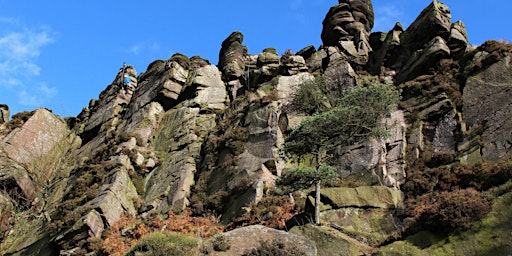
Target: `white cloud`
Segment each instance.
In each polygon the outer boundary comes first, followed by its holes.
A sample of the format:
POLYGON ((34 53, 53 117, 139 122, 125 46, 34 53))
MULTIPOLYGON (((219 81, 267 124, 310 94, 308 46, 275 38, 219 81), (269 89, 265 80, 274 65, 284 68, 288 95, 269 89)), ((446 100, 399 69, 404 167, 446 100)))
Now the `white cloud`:
POLYGON ((55 42, 54 34, 48 27, 26 28, 19 25, 19 21, 15 19, 6 17, 0 17, 0 23, 2 26, 0 33, 0 88, 5 96, 8 97, 18 98, 17 104, 40 107, 52 97, 57 94, 57 88, 49 86, 39 78, 41 74, 41 68, 36 61, 41 54, 42 48, 51 43, 55 42))

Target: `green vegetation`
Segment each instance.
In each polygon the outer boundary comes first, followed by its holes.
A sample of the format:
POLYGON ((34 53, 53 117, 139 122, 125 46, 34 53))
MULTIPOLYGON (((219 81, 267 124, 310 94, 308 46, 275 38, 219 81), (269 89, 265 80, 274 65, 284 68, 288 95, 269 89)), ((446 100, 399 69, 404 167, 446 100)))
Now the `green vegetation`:
POLYGON ((196 251, 199 242, 195 239, 182 234, 175 233, 171 234, 159 233, 152 233, 144 238, 133 247, 125 254, 126 256, 143 255, 149 255, 156 256, 160 255, 165 256, 177 256, 196 255, 195 251, 196 251))
POLYGON ((303 121, 299 127, 291 132, 286 139, 284 147, 286 152, 298 155, 303 155, 309 153, 318 153, 321 149, 329 153, 339 146, 349 145, 363 141, 373 136, 385 136, 386 132, 381 122, 382 118, 391 113, 398 103, 400 98, 400 92, 390 85, 379 84, 368 87, 353 87, 344 91, 343 96, 336 107, 322 113, 317 114, 303 121))
MULTIPOLYGON (((302 162, 298 167, 289 168, 280 179, 281 184, 299 189, 309 187, 314 184, 316 192, 315 209, 315 224, 320 224, 319 216, 320 210, 320 184, 322 180, 332 180, 337 178, 338 174, 336 169, 327 165, 329 161, 328 156, 333 153, 337 147, 359 143, 373 136, 380 137, 386 135, 386 131, 382 124, 381 120, 395 108, 400 99, 400 92, 390 85, 378 84, 365 87, 352 87, 343 90, 339 99, 336 93, 330 95, 325 93, 328 87, 323 78, 315 78, 314 80, 303 83, 293 102, 293 106, 297 109, 310 114, 317 113, 302 122, 299 127, 292 131, 285 141, 284 150, 287 154, 295 155, 295 161, 302 162)), ((343 84, 338 81, 329 86, 339 87, 343 84)))

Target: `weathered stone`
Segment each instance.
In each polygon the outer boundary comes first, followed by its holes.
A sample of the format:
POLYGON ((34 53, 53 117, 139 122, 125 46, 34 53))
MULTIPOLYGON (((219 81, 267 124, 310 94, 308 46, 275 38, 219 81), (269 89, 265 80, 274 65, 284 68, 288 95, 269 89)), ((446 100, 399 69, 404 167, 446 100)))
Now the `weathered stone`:
POLYGON ((399 190, 382 186, 361 186, 363 187, 349 188, 345 187, 331 188, 324 188, 321 190, 322 198, 322 202, 326 202, 334 209, 351 207, 358 208, 370 208, 393 209, 403 209, 403 193, 399 190))
POLYGON ((370 61, 369 68, 371 72, 376 74, 380 74, 383 66, 388 68, 395 69, 398 67, 396 61, 399 58, 401 41, 400 37, 404 30, 400 23, 396 23, 392 30, 385 34, 385 38, 377 43, 373 43, 372 48, 374 48, 374 53, 370 55, 370 61))
POLYGON ((10 113, 10 111, 8 105, 4 104, 0 104, 0 124, 2 124, 8 121, 9 121, 10 113))
POLYGON ((406 125, 404 115, 402 111, 394 111, 390 117, 383 120, 386 128, 390 136, 382 139, 372 139, 363 143, 338 148, 336 153, 337 163, 337 169, 340 170, 340 175, 345 178, 356 179, 359 185, 367 185, 378 184, 398 188, 404 182, 405 176, 405 169, 406 125))
POLYGON ((35 112, 20 129, 10 136, 7 140, 2 142, 1 148, 10 158, 20 163, 27 163, 36 160, 40 157, 45 155, 51 151, 69 132, 66 123, 61 119, 45 109, 38 109, 35 112))
POLYGON ((222 73, 222 80, 227 81, 236 80, 244 74, 245 70, 245 57, 244 57, 246 50, 242 44, 243 40, 243 34, 240 32, 233 32, 228 38, 223 41, 221 49, 219 55, 219 68, 222 73))
POLYGON ((399 228, 403 226, 396 217, 393 210, 369 208, 358 208, 348 207, 346 208, 323 211, 320 216, 321 222, 325 225, 336 227, 340 231, 354 238, 358 241, 367 245, 373 246, 377 246, 387 241, 403 230, 399 228))
POLYGON ((308 71, 305 60, 302 56, 294 55, 291 56, 283 57, 281 59, 280 73, 284 75, 294 75, 299 73, 302 72, 308 71))
POLYGON ((208 133, 212 130, 215 125, 215 114, 200 114, 200 108, 192 108, 182 107, 168 111, 163 117, 159 128, 155 133, 154 146, 155 150, 161 154, 162 164, 156 168, 151 172, 147 181, 146 189, 147 189, 143 207, 146 210, 155 209, 162 212, 167 212, 172 209, 178 212, 184 210, 187 205, 191 187, 194 183, 194 175, 196 171, 197 161, 200 157, 201 150, 201 146, 208 133))
POLYGON ((291 103, 294 95, 297 91, 299 87, 299 85, 314 78, 314 76, 309 73, 301 73, 296 75, 290 76, 283 76, 279 77, 276 87, 278 99, 283 105, 287 105, 291 103))
POLYGON ((39 191, 50 179, 56 170, 52 167, 52 163, 59 161, 54 160, 52 156, 61 157, 72 143, 68 144, 64 139, 70 134, 66 124, 62 119, 45 109, 38 109, 33 114, 23 125, 20 129, 15 130, 0 143, 0 154, 6 157, 0 157, 0 165, 5 173, 4 175, 14 178, 24 194, 27 200, 33 200, 39 191))
POLYGON ((229 256, 242 255, 250 252, 250 250, 258 248, 264 243, 271 243, 275 241, 283 244, 286 248, 305 255, 317 256, 317 249, 312 242, 302 236, 285 232, 280 230, 273 229, 258 225, 250 226, 240 228, 217 235, 214 239, 220 236, 231 246, 227 251, 220 252, 216 252, 216 255, 221 256, 229 256))
POLYGON ((213 65, 208 65, 195 70, 196 75, 194 77, 192 83, 193 85, 197 86, 196 96, 192 101, 200 106, 205 109, 225 109, 228 98, 226 88, 224 83, 221 78, 221 74, 217 67, 213 65))
POLYGON ((444 39, 438 36, 431 40, 424 49, 416 52, 412 55, 410 59, 406 62, 397 75, 397 79, 399 83, 412 79, 424 73, 441 59, 450 55, 450 50, 444 39))
POLYGON ((258 55, 257 64, 258 67, 261 67, 265 65, 272 64, 279 64, 280 60, 279 56, 276 53, 268 51, 267 52, 263 52, 258 55))
MULTIPOLYGON (((124 108, 129 102, 132 96, 131 93, 128 98, 123 87, 123 73, 131 74, 130 77, 135 73, 135 69, 130 66, 125 69, 121 68, 112 84, 108 86, 105 90, 101 92, 99 99, 92 104, 90 104, 89 115, 83 115, 84 120, 83 129, 80 135, 84 142, 86 143, 92 140, 100 134, 106 134, 108 130, 115 126, 116 122, 124 108)), ((138 88, 138 83, 134 81, 137 85, 138 88)))
POLYGON ((483 127, 484 131, 480 138, 482 146, 480 152, 482 159, 496 160, 511 154, 512 150, 512 122, 509 117, 512 110, 512 69, 511 61, 512 57, 508 56, 479 73, 468 78, 463 93, 463 117, 467 124, 469 129, 479 126, 483 127))
POLYGON ((100 190, 99 196, 89 203, 92 208, 99 209, 103 217, 110 226, 117 222, 125 212, 135 217, 136 212, 134 202, 138 197, 136 190, 128 174, 126 169, 131 168, 129 157, 121 155, 115 159, 110 160, 116 162, 123 167, 112 170, 106 178, 100 190))
POLYGON ((424 48, 425 43, 426 44, 434 38, 439 36, 445 40, 447 40, 450 34, 451 26, 451 12, 448 6, 436 0, 435 0, 428 6, 422 12, 400 37, 403 44, 407 45, 407 47, 413 51, 424 48))
POLYGON ((312 45, 310 45, 300 50, 296 53, 296 55, 301 56, 307 61, 316 51, 316 48, 312 45))
POLYGON ((360 64, 364 64, 368 61, 368 57, 371 50, 369 42, 369 35, 374 23, 374 16, 372 4, 370 0, 340 0, 338 5, 331 7, 323 22, 323 28, 321 36, 322 40, 324 46, 340 46, 348 56, 357 58, 356 62, 360 64))
MULTIPOLYGON (((173 60, 174 61, 169 61, 168 60, 167 65, 169 69, 169 80, 174 81, 178 84, 182 85, 186 83, 189 76, 189 71, 178 62, 173 60)), ((178 94, 179 94, 180 91, 172 90, 178 94)), ((165 85, 164 84, 164 88, 167 88, 165 85)), ((168 88, 170 90, 173 88, 168 88)))
POLYGON ((448 45, 450 49, 452 56, 457 57, 459 57, 463 55, 467 51, 469 46, 470 46, 469 41, 464 23, 462 21, 458 21, 454 23, 451 25, 450 36, 448 40, 448 45))
POLYGON ((131 132, 138 135, 139 143, 143 144, 139 146, 146 146, 151 140, 153 134, 158 127, 159 123, 160 117, 164 111, 163 107, 157 102, 152 102, 147 105, 138 109, 134 105, 130 105, 129 109, 124 117, 127 120, 125 124, 121 129, 126 132, 131 132))
POLYGON ((85 216, 83 222, 89 229, 88 233, 90 237, 99 238, 100 238, 104 229, 104 224, 100 214, 95 210, 92 210, 85 216))

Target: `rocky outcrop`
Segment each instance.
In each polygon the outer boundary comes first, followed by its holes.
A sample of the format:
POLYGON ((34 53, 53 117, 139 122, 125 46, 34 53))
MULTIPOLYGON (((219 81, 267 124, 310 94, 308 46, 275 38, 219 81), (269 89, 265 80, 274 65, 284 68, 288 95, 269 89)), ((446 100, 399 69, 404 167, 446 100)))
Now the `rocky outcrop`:
POLYGON ((245 69, 245 56, 247 51, 246 47, 242 45, 243 41, 243 34, 240 32, 233 32, 230 36, 223 41, 221 49, 219 55, 219 61, 218 65, 223 75, 223 81, 230 81, 237 80, 244 75, 245 69))
POLYGON ((355 63, 360 64, 364 64, 368 61, 368 57, 371 50, 369 39, 370 32, 374 24, 374 15, 371 1, 367 0, 357 0, 353 1, 345 0, 340 0, 338 5, 331 7, 323 22, 323 28, 321 36, 322 40, 324 46, 334 46, 339 47, 348 58, 356 58, 355 63))
MULTIPOLYGON (((231 33, 222 44, 217 66, 198 56, 190 57, 177 53, 166 60, 155 60, 139 76, 132 66, 123 66, 115 76, 113 82, 76 117, 64 120, 45 109, 15 115, 9 121, 9 107, 0 104, 0 254, 29 255, 38 253, 72 255, 96 253, 103 238, 120 223, 133 219, 140 227, 166 229, 157 217, 191 212, 193 216, 213 215, 224 224, 241 222, 254 215, 267 224, 273 222, 293 228, 288 232, 257 226, 238 228, 218 235, 210 241, 226 241, 229 245, 214 255, 238 255, 268 245, 298 250, 307 255, 362 255, 396 253, 411 251, 417 253, 434 244, 418 243, 424 237, 431 238, 426 231, 404 230, 404 192, 411 193, 407 181, 416 180, 438 187, 421 188, 430 192, 445 184, 431 184, 444 177, 429 177, 429 173, 453 166, 490 161, 508 162, 512 147, 511 124, 509 120, 512 72, 510 67, 512 47, 491 41, 478 48, 470 46, 463 22, 451 23, 450 11, 446 5, 434 0, 406 30, 398 23, 388 32, 371 32, 374 20, 371 0, 340 0, 325 16, 321 38, 324 44, 317 49, 312 45, 294 54, 289 50, 280 56, 274 48, 267 48, 260 53, 250 54, 244 45, 242 32, 231 33), (295 164, 298 157, 282 152, 285 139, 309 115, 292 108, 293 100, 302 83, 319 80, 325 81, 324 93, 340 98, 346 88, 380 83, 393 84, 402 90, 402 99, 397 109, 381 121, 387 136, 337 148, 326 155, 341 177, 334 188, 321 188, 321 226, 308 225, 313 207, 313 198, 304 191, 287 194, 277 181, 285 169, 295 164), (287 222, 299 208, 305 211, 287 222)), ((489 190, 488 194, 499 193, 491 218, 499 218, 498 212, 507 212, 509 182, 489 190)), ((134 227, 120 228, 119 236, 137 239, 134 227)), ((510 230, 503 221, 499 235, 508 234, 510 230)), ((476 228, 489 228, 487 219, 476 228)), ((315 159, 300 159, 306 164, 314 164, 315 159)))

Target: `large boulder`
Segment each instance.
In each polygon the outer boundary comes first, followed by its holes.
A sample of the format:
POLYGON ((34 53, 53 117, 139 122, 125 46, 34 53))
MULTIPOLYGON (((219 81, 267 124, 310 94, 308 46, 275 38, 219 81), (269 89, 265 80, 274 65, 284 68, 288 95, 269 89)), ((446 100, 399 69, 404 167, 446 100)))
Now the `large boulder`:
POLYGON ((367 209, 369 208, 396 209, 403 208, 403 193, 399 190, 382 186, 361 186, 363 187, 349 188, 345 187, 333 188, 325 188, 321 190, 322 200, 327 208, 337 209, 351 207, 367 209))
MULTIPOLYGON (((367 246, 376 246, 381 244, 403 231, 403 224, 395 217, 403 211, 404 207, 403 203, 404 197, 402 191, 382 186, 364 186, 353 188, 342 187, 336 188, 323 188, 321 191, 320 220, 323 225, 331 227, 340 233, 337 236, 353 238, 347 240, 352 244, 363 244, 367 246)), ((314 199, 310 193, 306 206, 306 213, 313 212, 314 199)), ((300 216, 293 220, 289 221, 289 225, 300 220, 300 216)), ((333 233, 324 229, 322 232, 329 233, 333 233)))
POLYGON ((273 229, 258 225, 254 225, 240 228, 217 235, 214 239, 222 239, 231 246, 225 251, 216 252, 216 255, 221 256, 228 256, 243 255, 251 252, 251 250, 259 248, 264 244, 270 244, 274 242, 280 243, 285 249, 294 251, 303 255, 309 255, 313 256, 317 255, 317 249, 311 241, 302 236, 279 230, 273 229))
POLYGON ((66 140, 70 132, 66 124, 63 120, 46 109, 38 109, 33 114, 20 128, 14 130, 0 142, 0 164, 2 176, 2 180, 8 180, 10 177, 14 179, 28 201, 32 201, 48 181, 49 181, 56 170, 53 165, 59 161, 57 158, 62 156, 69 148, 73 143, 68 143, 66 140))
POLYGON ((419 50, 415 52, 410 56, 409 60, 405 62, 403 66, 399 71, 396 79, 398 83, 400 83, 414 78, 422 74, 424 74, 432 67, 442 59, 446 57, 450 56, 450 49, 445 40, 442 37, 438 36, 433 39, 426 45, 424 49, 419 50))
POLYGON ((355 239, 333 228, 326 226, 318 226, 310 224, 308 224, 301 226, 296 226, 291 229, 290 233, 306 237, 308 239, 314 243, 318 251, 318 255, 370 255, 372 248, 369 246, 359 242, 355 239))

